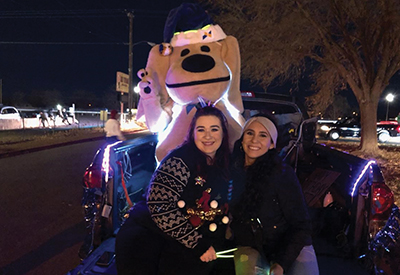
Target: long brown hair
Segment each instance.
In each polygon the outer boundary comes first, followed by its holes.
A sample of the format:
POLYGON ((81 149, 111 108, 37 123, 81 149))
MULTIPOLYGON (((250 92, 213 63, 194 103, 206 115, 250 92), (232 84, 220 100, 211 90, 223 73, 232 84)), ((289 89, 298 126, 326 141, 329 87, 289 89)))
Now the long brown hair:
MULTIPOLYGON (((270 176, 274 173, 274 171, 282 169, 282 161, 280 158, 276 149, 270 149, 263 155, 257 158, 253 164, 245 168, 245 155, 242 144, 244 134, 242 134, 239 140, 235 142, 232 155, 233 169, 246 170, 246 175, 245 190, 242 194, 235 208, 238 215, 242 220, 247 220, 251 218, 255 218, 258 209, 263 201, 263 195, 270 180, 270 176)), ((261 116, 269 118, 276 126, 275 122, 271 117, 263 115, 254 115, 257 116, 261 116)))
POLYGON ((208 159, 210 164, 211 163, 219 168, 225 177, 228 177, 230 153, 229 145, 228 124, 227 120, 223 113, 218 109, 214 107, 210 106, 206 106, 198 109, 193 118, 190 125, 188 130, 187 135, 183 144, 185 144, 193 148, 196 153, 196 160, 198 164, 199 173, 204 174, 203 169, 206 169, 208 159), (218 118, 222 127, 223 135, 221 146, 219 147, 217 151, 214 159, 212 159, 207 155, 198 149, 194 141, 194 136, 195 126, 198 119, 204 116, 214 116, 218 118))

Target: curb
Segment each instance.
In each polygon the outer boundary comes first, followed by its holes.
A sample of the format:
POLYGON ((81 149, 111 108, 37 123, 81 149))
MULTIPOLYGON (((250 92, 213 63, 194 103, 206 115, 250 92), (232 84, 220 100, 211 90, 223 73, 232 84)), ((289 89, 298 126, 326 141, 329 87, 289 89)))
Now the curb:
MULTIPOLYGON (((53 148, 65 146, 92 141, 100 140, 104 139, 105 141, 105 137, 103 134, 102 136, 83 139, 65 142, 42 146, 26 149, 9 152, 4 153, 0 153, 0 159, 10 157, 36 152, 53 148)), ((125 132, 126 135, 128 135, 143 131, 142 129, 138 130, 134 130, 129 132, 125 132)))
POLYGON ((104 139, 104 136, 100 136, 102 137, 99 137, 84 139, 66 142, 43 146, 26 149, 15 151, 3 153, 0 153, 0 159, 10 157, 21 155, 49 149, 70 145, 80 143, 104 139))

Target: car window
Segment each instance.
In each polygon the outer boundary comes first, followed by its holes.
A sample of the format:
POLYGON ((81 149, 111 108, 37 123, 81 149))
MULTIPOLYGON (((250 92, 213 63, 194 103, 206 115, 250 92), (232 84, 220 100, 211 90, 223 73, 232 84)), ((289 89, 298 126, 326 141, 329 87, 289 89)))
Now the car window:
POLYGON ((3 108, 1 113, 4 114, 16 114, 17 112, 15 109, 11 108, 3 108))
POLYGON ((299 111, 292 105, 278 104, 269 102, 257 101, 249 101, 247 100, 243 102, 245 110, 246 111, 245 116, 248 115, 253 115, 259 113, 271 115, 281 114, 296 113, 299 111))
POLYGON ((17 118, 19 117, 19 113, 18 112, 15 108, 11 107, 5 107, 1 110, 0 114, 3 116, 11 118, 17 118))
POLYGON ((301 123, 302 119, 302 114, 296 105, 290 104, 279 103, 274 101, 269 102, 260 100, 256 101, 247 99, 243 101, 244 106, 244 110, 243 115, 246 121, 252 116, 258 114, 263 114, 267 115, 274 116, 278 125, 283 125, 288 123, 292 123, 297 127, 301 123))

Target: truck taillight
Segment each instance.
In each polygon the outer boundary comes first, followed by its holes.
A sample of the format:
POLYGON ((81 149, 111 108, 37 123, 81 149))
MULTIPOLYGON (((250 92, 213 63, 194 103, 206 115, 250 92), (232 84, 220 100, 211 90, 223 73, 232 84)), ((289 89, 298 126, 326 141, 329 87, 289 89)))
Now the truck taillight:
POLYGON ((396 131, 399 133, 400 133, 400 125, 396 127, 396 131))
POLYGON ((101 188, 102 186, 102 175, 100 167, 97 166, 97 165, 93 165, 89 167, 88 167, 85 172, 83 178, 83 182, 86 188, 101 188))
POLYGON ((392 192, 388 186, 382 183, 373 183, 371 187, 371 215, 372 213, 371 220, 385 220, 390 216, 391 208, 394 202, 394 197, 392 192))

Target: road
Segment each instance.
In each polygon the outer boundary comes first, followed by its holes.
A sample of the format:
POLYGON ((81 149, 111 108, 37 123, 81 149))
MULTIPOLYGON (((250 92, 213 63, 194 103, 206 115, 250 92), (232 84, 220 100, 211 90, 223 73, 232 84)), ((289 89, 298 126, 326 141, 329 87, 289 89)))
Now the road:
POLYGON ((64 274, 80 263, 77 253, 84 236, 84 225, 81 204, 82 189, 81 184, 84 170, 91 161, 96 151, 103 142, 103 140, 82 143, 6 158, 0 160, 0 271, 0 275, 10 275, 27 274, 31 275, 56 274, 64 274))
MULTIPOLYGON (((400 136, 396 136, 398 137, 390 137, 388 141, 384 143, 378 143, 379 145, 392 146, 400 146, 400 136)), ((337 141, 344 142, 360 142, 360 138, 354 137, 342 137, 337 140, 337 141)), ((329 140, 329 139, 322 137, 318 137, 317 140, 323 143, 323 142, 329 140)))

